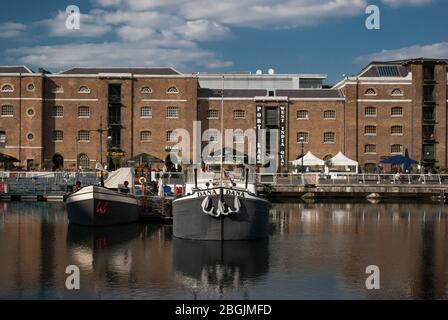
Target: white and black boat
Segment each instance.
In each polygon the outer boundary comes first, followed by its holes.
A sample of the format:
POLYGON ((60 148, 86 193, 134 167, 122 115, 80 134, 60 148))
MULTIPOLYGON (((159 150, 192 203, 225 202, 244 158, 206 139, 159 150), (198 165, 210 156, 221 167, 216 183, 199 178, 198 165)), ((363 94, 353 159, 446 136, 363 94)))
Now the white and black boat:
POLYGON ((133 195, 133 168, 123 168, 111 173, 110 177, 104 182, 104 186, 87 186, 68 196, 66 200, 66 205, 69 222, 73 224, 89 226, 106 226, 133 223, 138 222, 143 207, 141 201, 133 195), (131 187, 125 189, 126 192, 120 191, 121 187, 124 181, 132 181, 131 187))
POLYGON ((243 170, 239 168, 233 172, 226 172, 226 179, 221 182, 214 178, 218 173, 195 170, 193 183, 189 177, 185 190, 185 195, 173 201, 173 235, 178 238, 200 240, 215 240, 219 241, 230 240, 242 240, 267 238, 269 233, 269 212, 272 205, 268 200, 257 195, 255 183, 249 183, 249 170, 243 170), (239 179, 238 174, 234 175, 238 170, 246 173, 239 179))

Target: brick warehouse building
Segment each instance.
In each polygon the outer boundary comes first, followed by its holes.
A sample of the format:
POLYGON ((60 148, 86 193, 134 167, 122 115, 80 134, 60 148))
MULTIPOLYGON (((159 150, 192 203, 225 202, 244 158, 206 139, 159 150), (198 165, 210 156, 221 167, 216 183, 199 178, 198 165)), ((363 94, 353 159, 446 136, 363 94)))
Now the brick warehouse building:
MULTIPOLYGON (((224 80, 224 127, 243 130, 260 127, 281 129, 284 134, 280 150, 284 156, 284 167, 302 153, 299 138, 303 137, 305 153, 309 150, 319 157, 324 158, 341 151, 364 166, 372 166, 382 159, 395 154, 402 154, 407 147, 411 157, 422 162, 425 167, 448 168, 447 60, 413 59, 387 62, 372 62, 356 75, 347 77, 332 87, 323 85, 326 76, 317 74, 278 74, 270 73, 208 74, 183 74, 171 68, 76 68, 54 74, 41 69, 36 73, 26 67, 0 67, 0 152, 20 159, 22 167, 30 169, 56 169, 75 170, 77 159, 81 167, 93 168, 100 157, 99 135, 96 131, 101 125, 110 131, 103 136, 103 158, 105 162, 108 142, 117 164, 142 153, 148 153, 164 160, 178 140, 170 132, 177 128, 185 128, 192 134, 194 120, 201 120, 201 130, 220 128, 223 76, 224 80), (107 142, 106 136, 112 136, 111 141, 107 142)), ((207 132, 204 137, 211 140, 217 139, 213 132, 207 132)), ((237 143, 242 137, 235 137, 237 143)))

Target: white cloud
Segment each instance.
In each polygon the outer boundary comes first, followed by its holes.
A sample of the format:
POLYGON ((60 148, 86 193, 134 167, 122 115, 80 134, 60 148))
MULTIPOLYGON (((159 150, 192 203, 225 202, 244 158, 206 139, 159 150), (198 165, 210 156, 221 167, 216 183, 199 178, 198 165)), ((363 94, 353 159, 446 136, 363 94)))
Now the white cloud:
POLYGON ((414 6, 417 5, 422 5, 427 4, 432 2, 432 0, 382 0, 383 3, 392 7, 396 7, 408 5, 414 6))
POLYGON ((20 23, 10 22, 0 23, 0 38, 8 38, 21 37, 27 29, 26 25, 20 23))
POLYGON ((178 34, 184 37, 185 39, 201 41, 212 41, 219 40, 226 37, 230 34, 230 29, 220 24, 215 22, 211 22, 207 20, 195 20, 193 21, 188 21, 183 25, 174 28, 173 30, 178 34))
POLYGON ((381 61, 398 60, 412 58, 418 58, 422 57, 427 58, 435 58, 444 59, 448 58, 448 42, 441 42, 428 45, 415 45, 407 47, 397 49, 387 50, 382 50, 381 52, 369 54, 369 55, 358 57, 357 61, 363 62, 370 61, 381 61))
POLYGON ((94 67, 116 67, 169 66, 173 66, 186 70, 196 67, 214 68, 231 66, 231 62, 219 60, 214 53, 198 48, 194 43, 186 41, 181 41, 174 45, 165 41, 148 41, 144 42, 137 42, 130 46, 124 45, 120 42, 80 44, 70 44, 47 46, 27 47, 7 50, 5 55, 15 57, 19 56, 19 63, 58 68, 65 68, 75 66, 94 67))

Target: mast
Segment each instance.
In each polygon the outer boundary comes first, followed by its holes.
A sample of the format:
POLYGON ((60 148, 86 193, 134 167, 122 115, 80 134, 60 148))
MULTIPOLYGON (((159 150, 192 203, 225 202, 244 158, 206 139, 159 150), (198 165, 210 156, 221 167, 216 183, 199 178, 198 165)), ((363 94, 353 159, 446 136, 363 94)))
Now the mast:
POLYGON ((102 140, 103 132, 106 131, 106 130, 102 128, 102 117, 100 117, 100 128, 96 130, 99 133, 100 137, 100 168, 100 179, 101 187, 104 187, 104 183, 103 168, 102 169, 103 162, 102 145, 102 140))
POLYGON ((223 187, 223 169, 224 149, 224 131, 223 133, 224 127, 224 74, 222 77, 222 82, 221 101, 221 166, 220 170, 221 188, 223 187))

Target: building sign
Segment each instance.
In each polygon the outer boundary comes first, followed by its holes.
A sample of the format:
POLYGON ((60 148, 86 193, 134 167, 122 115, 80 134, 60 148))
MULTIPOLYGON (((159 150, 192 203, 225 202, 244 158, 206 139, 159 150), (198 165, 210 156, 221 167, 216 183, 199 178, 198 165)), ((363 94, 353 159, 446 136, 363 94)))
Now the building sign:
POLYGON ((110 152, 107 152, 107 156, 116 157, 123 157, 127 154, 125 152, 121 151, 111 151, 113 152, 108 153, 110 152))
POLYGON ((262 164, 262 144, 260 140, 259 142, 259 132, 262 128, 262 106, 258 105, 256 107, 256 164, 262 164))
POLYGON ((279 159, 280 165, 282 168, 286 168, 286 127, 287 119, 286 105, 280 105, 279 127, 279 159))

